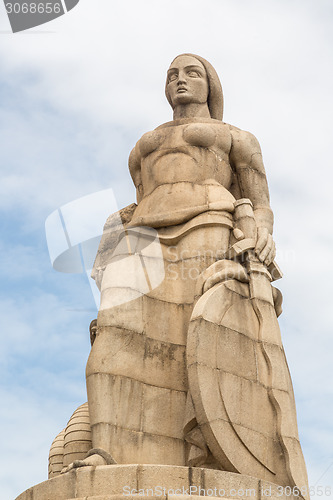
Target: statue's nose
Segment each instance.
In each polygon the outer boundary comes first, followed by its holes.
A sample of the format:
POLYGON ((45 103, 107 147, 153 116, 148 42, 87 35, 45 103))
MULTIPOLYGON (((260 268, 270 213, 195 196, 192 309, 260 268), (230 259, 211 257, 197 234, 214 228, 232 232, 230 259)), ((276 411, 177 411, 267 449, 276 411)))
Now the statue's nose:
POLYGON ((186 83, 186 77, 184 73, 182 72, 180 72, 178 78, 178 85, 180 85, 184 83, 186 83))

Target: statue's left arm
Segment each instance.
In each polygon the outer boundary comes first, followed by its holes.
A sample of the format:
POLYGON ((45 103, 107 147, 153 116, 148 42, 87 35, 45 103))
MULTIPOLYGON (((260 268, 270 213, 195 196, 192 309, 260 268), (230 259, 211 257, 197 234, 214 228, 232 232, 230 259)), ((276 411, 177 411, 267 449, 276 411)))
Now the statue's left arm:
POLYGON ((235 174, 241 197, 250 199, 253 205, 254 213, 257 225, 257 241, 255 251, 259 259, 267 265, 273 261, 275 256, 275 245, 272 237, 274 216, 270 206, 269 192, 265 170, 263 163, 261 149, 257 139, 250 133, 231 127, 232 143, 230 154, 230 162, 235 174))
POLYGON ((137 204, 139 204, 143 197, 143 189, 141 173, 141 160, 138 143, 133 149, 130 154, 128 163, 131 176, 133 181, 136 188, 137 204))

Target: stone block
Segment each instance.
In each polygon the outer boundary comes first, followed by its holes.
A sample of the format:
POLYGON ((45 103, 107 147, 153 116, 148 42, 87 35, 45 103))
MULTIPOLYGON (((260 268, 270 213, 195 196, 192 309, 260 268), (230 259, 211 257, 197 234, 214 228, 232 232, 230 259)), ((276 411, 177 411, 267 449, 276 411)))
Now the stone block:
POLYGON ((166 303, 166 302, 146 295, 143 298, 142 314, 144 323, 145 332, 146 336, 159 341, 172 343, 180 345, 186 345, 186 340, 189 320, 191 315, 192 307, 190 304, 186 304, 166 303))
POLYGON ((249 500, 249 498, 258 498, 258 494, 259 480, 250 476, 242 475, 234 473, 204 469, 203 478, 203 484, 202 486, 205 491, 209 490, 213 490, 216 488, 217 492, 217 496, 236 498, 240 500, 249 500), (219 493, 224 492, 224 495, 219 495, 219 493))
POLYGON ((143 403, 145 410, 141 417, 142 421, 142 430, 147 433, 163 435, 183 439, 184 416, 186 400, 186 391, 177 391, 146 385, 143 392, 143 403))
POLYGON ((138 465, 114 465, 112 466, 86 467, 77 470, 76 475, 76 491, 75 496, 78 497, 105 495, 107 498, 113 495, 122 495, 124 487, 127 486, 131 489, 135 489, 137 486, 137 477, 138 465))

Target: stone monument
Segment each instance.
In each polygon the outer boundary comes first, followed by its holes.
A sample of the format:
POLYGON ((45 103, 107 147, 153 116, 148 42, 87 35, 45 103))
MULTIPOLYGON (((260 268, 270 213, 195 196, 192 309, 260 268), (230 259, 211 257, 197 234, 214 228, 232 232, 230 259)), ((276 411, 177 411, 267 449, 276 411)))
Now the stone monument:
POLYGON ((223 122, 223 94, 219 79, 213 67, 203 57, 183 53, 173 60, 167 73, 166 96, 173 110, 173 120, 143 135, 129 155, 129 169, 137 191, 137 202, 110 216, 106 222, 92 273, 102 294, 98 318, 90 326, 91 350, 86 369, 88 402, 79 407, 52 444, 49 459, 49 479, 21 494, 18 500, 117 500, 126 496, 152 498, 213 496, 239 499, 268 496, 275 498, 294 497, 308 498, 307 474, 298 435, 294 395, 277 319, 281 311, 282 294, 270 284, 282 276, 274 260, 273 219, 266 176, 259 144, 253 135, 223 122))

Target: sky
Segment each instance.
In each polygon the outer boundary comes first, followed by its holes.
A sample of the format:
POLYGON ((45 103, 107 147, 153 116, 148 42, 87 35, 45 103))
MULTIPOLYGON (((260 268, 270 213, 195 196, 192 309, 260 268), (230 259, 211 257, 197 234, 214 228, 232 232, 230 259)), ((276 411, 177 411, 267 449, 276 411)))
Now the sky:
POLYGON ((0 404, 1 449, 0 460, 0 500, 12 500, 26 488, 47 479, 48 447, 76 408, 86 400, 85 367, 90 348, 89 324, 98 314, 87 275, 56 272, 51 265, 45 234, 45 221, 52 212, 82 197, 111 188, 119 209, 135 201, 135 192, 127 167, 128 154, 142 134, 171 119, 172 113, 164 95, 165 74, 170 62, 178 53, 189 52, 199 54, 211 62, 220 76, 225 98, 225 121, 253 133, 261 143, 275 219, 274 236, 278 250, 277 261, 285 275, 278 285, 284 296, 284 311, 279 320, 295 391, 300 438, 307 466, 310 486, 317 488, 315 498, 333 496, 333 407, 332 228, 333 205, 332 198, 333 32, 333 5, 331 0, 187 0, 179 2, 172 0, 80 0, 79 4, 67 14, 45 25, 20 33, 12 34, 3 3, 0 4, 0 136, 1 158, 0 209, 1 213, 0 260, 1 279, 0 404), (332 495, 325 494, 325 488, 332 488, 332 495))

